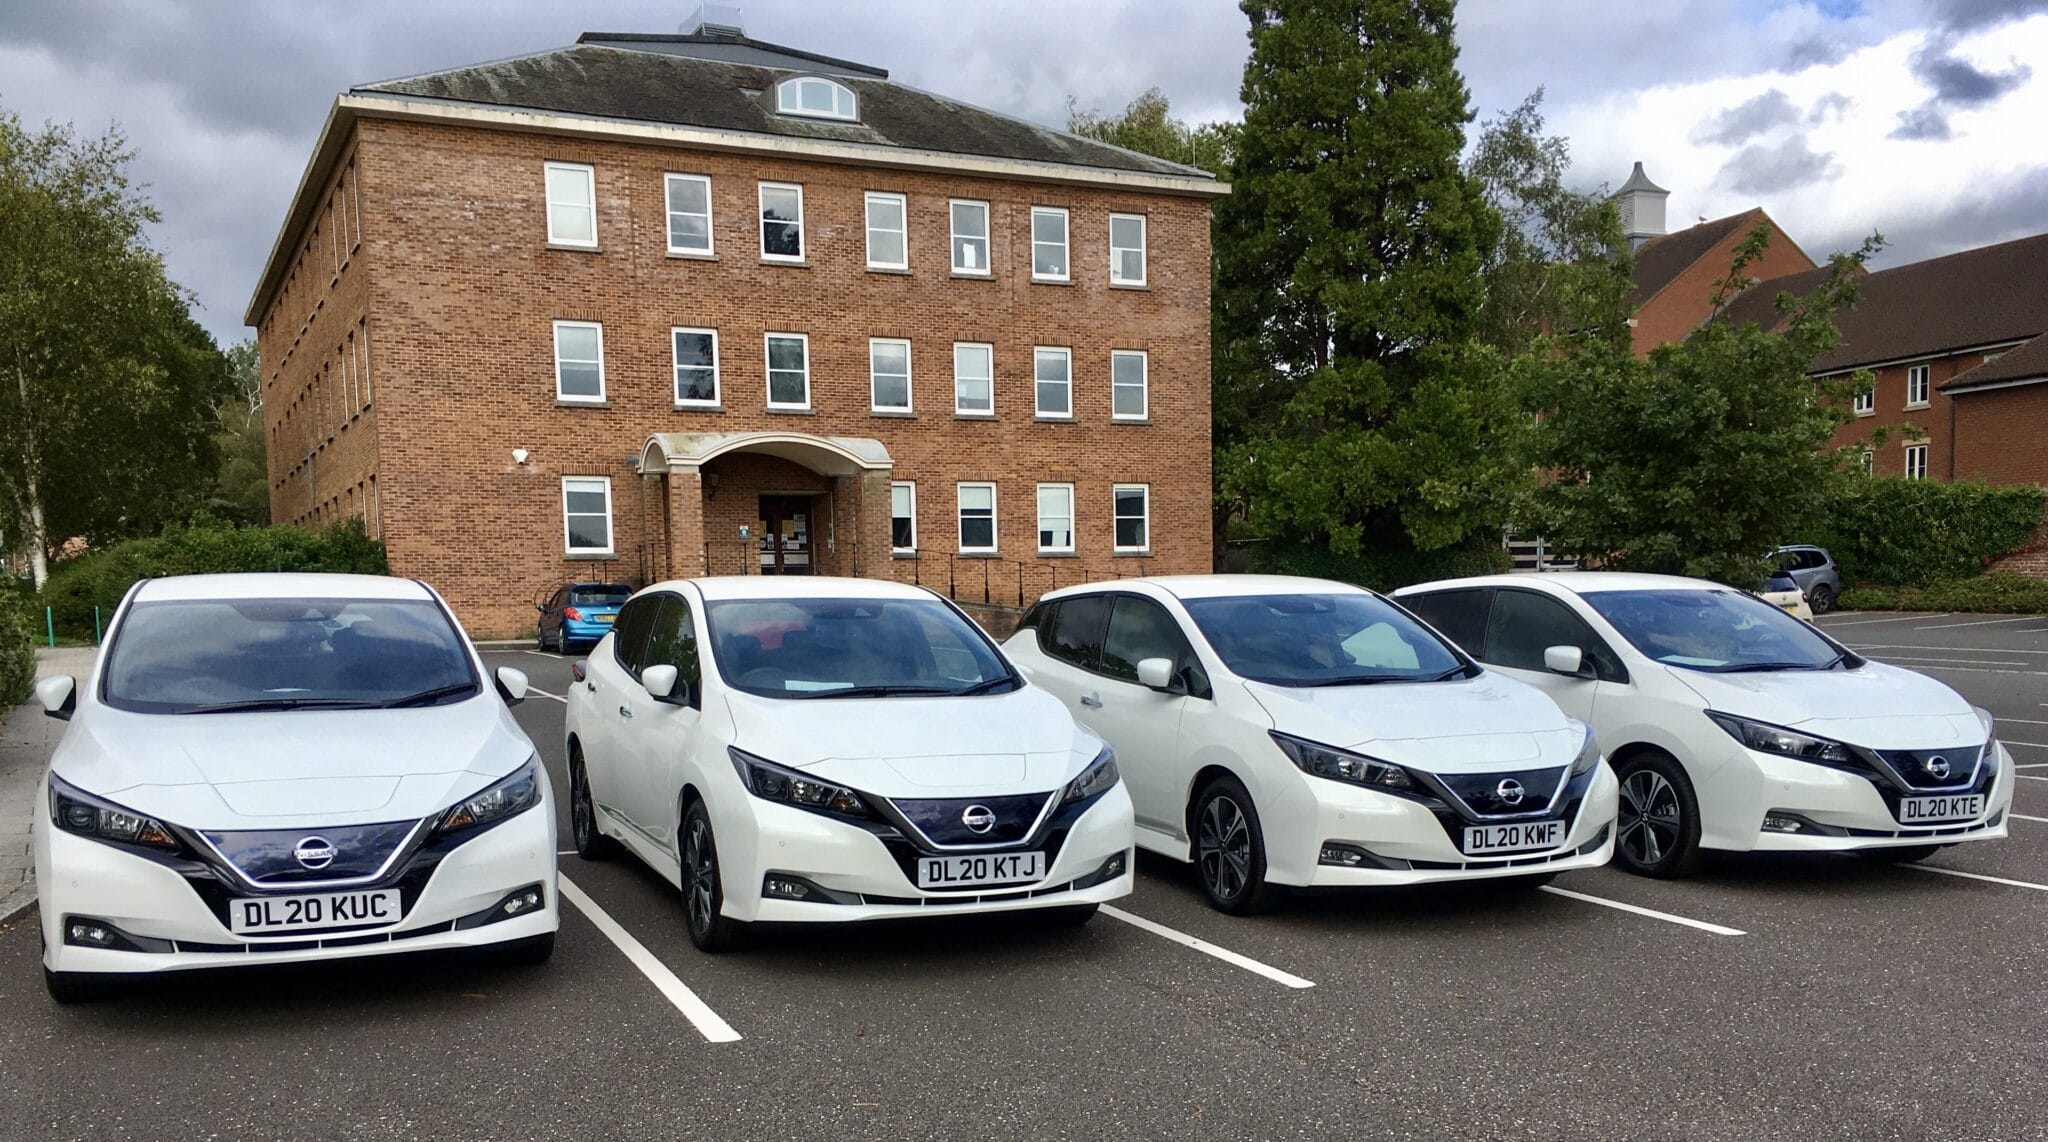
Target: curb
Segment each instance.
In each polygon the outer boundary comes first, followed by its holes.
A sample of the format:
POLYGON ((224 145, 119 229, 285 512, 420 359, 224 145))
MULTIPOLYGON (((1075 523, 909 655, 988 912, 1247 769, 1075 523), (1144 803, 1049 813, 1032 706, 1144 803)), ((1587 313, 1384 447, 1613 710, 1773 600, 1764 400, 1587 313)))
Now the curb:
POLYGON ((33 908, 38 899, 32 881, 24 883, 25 892, 17 900, 0 900, 0 926, 8 925, 33 908))

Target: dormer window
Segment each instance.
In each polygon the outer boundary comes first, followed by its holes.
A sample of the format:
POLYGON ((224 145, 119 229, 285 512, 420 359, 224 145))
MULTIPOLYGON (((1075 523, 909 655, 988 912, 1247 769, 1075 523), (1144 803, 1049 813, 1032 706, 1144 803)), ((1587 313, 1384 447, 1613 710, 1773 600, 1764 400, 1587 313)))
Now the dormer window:
POLYGON ((851 90, 833 80, 808 75, 783 81, 777 86, 777 109, 779 113, 820 118, 854 121, 858 119, 856 96, 851 90))

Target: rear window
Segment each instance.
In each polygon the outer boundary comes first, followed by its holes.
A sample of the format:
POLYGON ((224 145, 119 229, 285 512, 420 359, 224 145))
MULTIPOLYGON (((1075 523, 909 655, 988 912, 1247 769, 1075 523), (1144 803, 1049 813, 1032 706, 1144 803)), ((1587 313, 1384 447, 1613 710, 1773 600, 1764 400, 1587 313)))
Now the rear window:
POLYGON ((631 588, 624 584, 590 584, 571 588, 568 600, 569 605, 584 607, 615 607, 623 605, 631 595, 631 588))

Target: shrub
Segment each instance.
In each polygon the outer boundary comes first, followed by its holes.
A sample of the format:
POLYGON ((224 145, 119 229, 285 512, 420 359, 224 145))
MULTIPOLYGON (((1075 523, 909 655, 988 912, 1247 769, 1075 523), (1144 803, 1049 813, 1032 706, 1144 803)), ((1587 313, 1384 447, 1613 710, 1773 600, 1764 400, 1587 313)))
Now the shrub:
POLYGON ((1294 542, 1279 542, 1249 545, 1226 558, 1227 569, 1331 579, 1386 591, 1402 586, 1439 579, 1505 572, 1512 566, 1511 557, 1499 543, 1477 538, 1452 547, 1428 552, 1408 550, 1370 550, 1351 555, 1338 555, 1325 546, 1294 542))
POLYGON ((1815 541, 1828 548, 1841 566, 1845 582, 1906 586, 1944 585, 1980 574, 1988 560, 2023 547, 2043 522, 2044 499, 2048 491, 2038 486, 1993 487, 1982 483, 1878 478, 1844 480, 1815 541))
POLYGON ((1842 609, 1982 613, 2048 614, 2048 581, 2008 572, 1993 573, 1932 583, 1921 587, 1864 587, 1845 590, 1838 601, 1842 609))
POLYGON ((4 721, 10 711, 29 696, 35 678, 36 664, 34 649, 38 632, 33 611, 25 595, 11 584, 0 586, 0 721, 4 721))

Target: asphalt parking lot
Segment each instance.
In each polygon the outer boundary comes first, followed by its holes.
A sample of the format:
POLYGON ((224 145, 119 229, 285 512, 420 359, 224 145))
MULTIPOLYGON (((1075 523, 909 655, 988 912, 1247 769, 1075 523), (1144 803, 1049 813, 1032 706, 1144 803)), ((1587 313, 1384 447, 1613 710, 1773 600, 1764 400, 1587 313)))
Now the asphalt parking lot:
MULTIPOLYGON (((1298 898, 1255 920, 1213 913, 1182 868, 1142 860, 1136 894, 1078 931, 962 919, 773 934, 747 953, 707 958, 689 945, 675 892, 635 863, 564 860, 564 929, 555 959, 543 968, 505 969, 463 959, 384 959, 336 968, 264 969, 163 980, 114 1002, 60 1009, 42 995, 34 915, 0 930, 0 1137, 397 1138, 1069 1136, 1611 1138, 2048 1138, 2048 1022, 2041 953, 2048 890, 2048 618, 1842 613, 1821 625, 1865 654, 1936 675, 1994 713, 2021 772, 2010 840, 1948 849, 1916 868, 1846 858, 1724 858, 1687 882, 1651 882, 1606 869, 1562 876, 1550 891, 1410 889, 1298 898)), ((486 657, 530 671, 537 694, 518 710, 563 792, 561 730, 568 661, 511 648, 486 657)))

